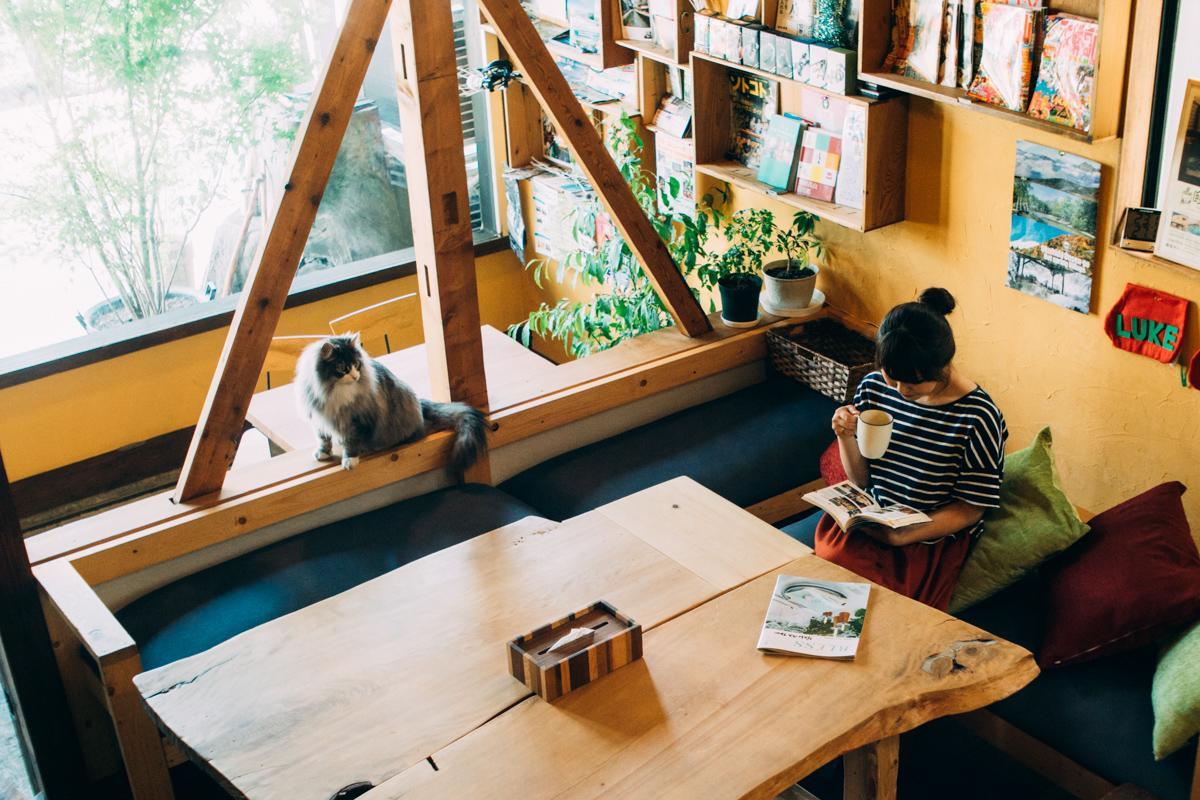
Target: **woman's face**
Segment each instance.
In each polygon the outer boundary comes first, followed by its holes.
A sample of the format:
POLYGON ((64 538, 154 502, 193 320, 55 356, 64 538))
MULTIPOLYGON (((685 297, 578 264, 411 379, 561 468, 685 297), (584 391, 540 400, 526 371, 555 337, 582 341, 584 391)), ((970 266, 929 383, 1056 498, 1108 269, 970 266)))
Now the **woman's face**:
POLYGON ((940 391, 944 384, 939 381, 928 381, 917 383, 909 383, 893 380, 884 369, 880 371, 888 386, 895 389, 908 401, 917 402, 932 397, 940 391))

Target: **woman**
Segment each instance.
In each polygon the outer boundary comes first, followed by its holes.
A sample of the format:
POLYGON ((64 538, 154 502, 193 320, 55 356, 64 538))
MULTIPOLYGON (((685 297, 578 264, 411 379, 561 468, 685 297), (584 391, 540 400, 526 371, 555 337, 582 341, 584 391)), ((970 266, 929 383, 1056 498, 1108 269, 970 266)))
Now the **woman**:
POLYGON ((894 530, 878 525, 856 526, 853 534, 844 533, 828 515, 819 520, 815 553, 873 581, 939 609, 947 608, 973 539, 982 533, 984 511, 998 506, 1007 431, 1003 416, 988 394, 954 367, 955 341, 946 317, 955 307, 955 300, 945 289, 931 288, 921 294, 920 301, 901 304, 890 311, 877 332, 877 370, 861 381, 852 404, 838 408, 832 420, 843 466, 850 480, 863 487, 881 504, 901 503, 924 511, 932 521, 894 530), (893 433, 885 455, 869 462, 859 451, 856 440, 857 416, 867 409, 882 409, 893 416, 893 433))

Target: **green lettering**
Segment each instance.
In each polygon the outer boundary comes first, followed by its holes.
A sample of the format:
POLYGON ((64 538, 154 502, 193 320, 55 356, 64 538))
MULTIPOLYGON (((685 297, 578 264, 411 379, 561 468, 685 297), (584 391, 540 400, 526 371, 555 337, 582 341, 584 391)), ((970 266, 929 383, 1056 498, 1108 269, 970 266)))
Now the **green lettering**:
POLYGON ((1147 327, 1146 320, 1136 317, 1132 317, 1130 321, 1130 332, 1134 340, 1139 341, 1145 341, 1147 327))
POLYGON ((1173 351, 1177 348, 1180 331, 1178 327, 1173 325, 1166 325, 1162 335, 1162 347, 1169 351, 1173 351))
POLYGON ((1116 331, 1119 338, 1131 338, 1130 331, 1123 326, 1123 315, 1118 314, 1116 318, 1116 331))
POLYGON ((1147 320, 1147 332, 1146 341, 1157 346, 1163 347, 1158 338, 1166 324, 1151 320, 1147 320))

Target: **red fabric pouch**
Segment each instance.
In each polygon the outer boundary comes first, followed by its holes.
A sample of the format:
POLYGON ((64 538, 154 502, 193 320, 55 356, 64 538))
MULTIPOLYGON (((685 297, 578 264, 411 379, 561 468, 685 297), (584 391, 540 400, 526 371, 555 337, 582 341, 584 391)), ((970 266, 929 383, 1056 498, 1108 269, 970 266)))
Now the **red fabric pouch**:
POLYGON ((1124 291, 1105 319, 1105 332, 1116 347, 1152 358, 1164 363, 1170 363, 1177 357, 1183 336, 1189 300, 1141 286, 1128 283, 1124 291))
POLYGON ((1188 380, 1193 389, 1200 389, 1200 350, 1198 350, 1192 357, 1188 371, 1188 380))

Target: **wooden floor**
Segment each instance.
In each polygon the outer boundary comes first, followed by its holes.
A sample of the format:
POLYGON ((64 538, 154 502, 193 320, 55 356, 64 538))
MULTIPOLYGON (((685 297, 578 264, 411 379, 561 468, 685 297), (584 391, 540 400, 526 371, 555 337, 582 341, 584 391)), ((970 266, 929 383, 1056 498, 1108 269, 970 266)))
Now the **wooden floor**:
POLYGON ((7 800, 31 800, 33 795, 24 764, 22 752, 16 738, 16 732, 13 725, 13 719, 4 693, 0 691, 0 798, 7 800))

